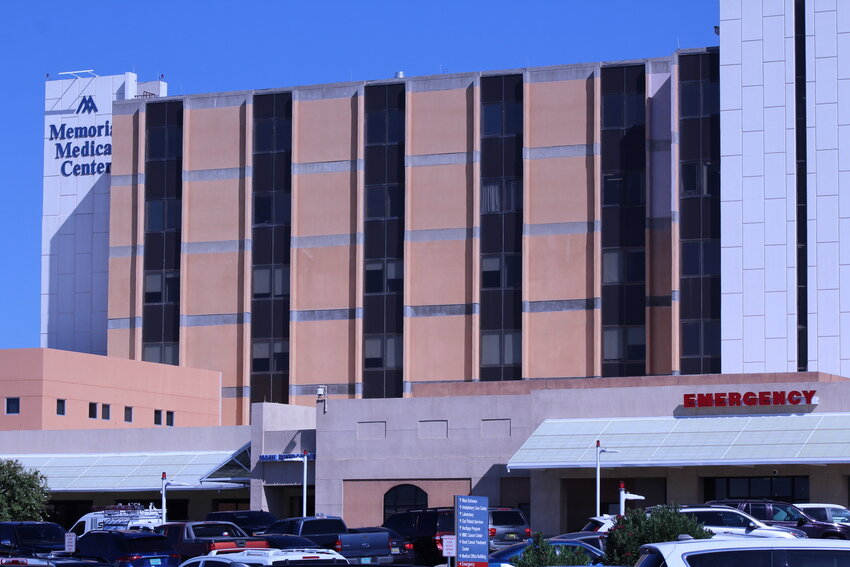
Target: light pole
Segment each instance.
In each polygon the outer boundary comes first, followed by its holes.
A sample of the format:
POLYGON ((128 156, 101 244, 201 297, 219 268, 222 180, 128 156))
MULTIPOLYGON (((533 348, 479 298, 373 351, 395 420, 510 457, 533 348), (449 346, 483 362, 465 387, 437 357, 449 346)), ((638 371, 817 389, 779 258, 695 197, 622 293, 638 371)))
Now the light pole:
POLYGON ((600 457, 601 453, 619 453, 619 451, 614 449, 605 449, 601 447, 599 439, 596 442, 596 516, 601 516, 600 507, 601 507, 600 500, 600 457))
POLYGON ((162 482, 161 492, 162 520, 163 524, 167 522, 166 495, 166 491, 168 486, 172 485, 189 486, 189 484, 181 482, 167 480, 167 476, 166 472, 162 472, 161 478, 162 482))

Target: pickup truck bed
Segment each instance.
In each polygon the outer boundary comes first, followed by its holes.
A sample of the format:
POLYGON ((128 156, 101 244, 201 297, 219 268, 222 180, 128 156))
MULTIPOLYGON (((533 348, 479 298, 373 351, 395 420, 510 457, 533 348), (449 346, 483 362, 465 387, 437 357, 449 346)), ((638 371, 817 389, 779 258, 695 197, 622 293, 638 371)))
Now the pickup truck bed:
POLYGON ((229 522, 171 522, 157 527, 155 531, 164 534, 180 556, 181 561, 217 550, 232 548, 268 548, 268 543, 264 538, 247 536, 241 528, 229 522))

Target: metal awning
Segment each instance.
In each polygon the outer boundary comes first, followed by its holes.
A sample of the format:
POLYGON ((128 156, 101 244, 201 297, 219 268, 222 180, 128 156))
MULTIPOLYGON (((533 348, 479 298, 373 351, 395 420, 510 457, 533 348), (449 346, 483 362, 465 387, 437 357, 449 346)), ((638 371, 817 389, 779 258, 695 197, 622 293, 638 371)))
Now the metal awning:
POLYGON ((140 453, 37 454, 3 455, 3 458, 19 460, 25 467, 36 469, 47 477, 48 486, 52 492, 120 492, 161 491, 162 473, 166 471, 168 479, 175 483, 168 489, 172 491, 195 490, 229 490, 243 487, 231 482, 202 482, 203 478, 233 457, 233 451, 174 451, 170 452, 140 453))
POLYGON ((507 463, 507 469, 581 468, 595 467, 596 441, 600 440, 603 447, 620 452, 603 454, 604 467, 639 467, 786 464, 813 464, 850 463, 850 413, 822 413, 818 414, 772 416, 722 416, 677 418, 673 417, 604 419, 549 419, 544 421, 507 463))
POLYGON ((200 478, 200 482, 207 483, 234 483, 249 486, 251 478, 251 454, 250 450, 251 446, 250 442, 231 454, 228 459, 200 478))

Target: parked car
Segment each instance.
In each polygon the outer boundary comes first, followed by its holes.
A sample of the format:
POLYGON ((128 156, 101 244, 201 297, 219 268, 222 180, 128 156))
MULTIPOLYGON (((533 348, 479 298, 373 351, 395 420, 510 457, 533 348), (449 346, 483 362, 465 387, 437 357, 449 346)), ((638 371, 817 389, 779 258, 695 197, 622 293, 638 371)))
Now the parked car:
POLYGON ((850 511, 845 507, 833 504, 811 503, 797 503, 796 506, 809 516, 819 521, 830 523, 842 523, 846 524, 850 523, 850 511))
POLYGON ((383 527, 387 527, 412 540, 414 549, 415 561, 416 565, 435 565, 446 562, 442 554, 442 543, 440 538, 445 535, 454 533, 454 509, 450 507, 441 507, 439 508, 429 508, 413 509, 391 515, 383 524, 383 527))
POLYGON ((531 538, 531 531, 528 522, 523 514, 519 509, 503 507, 492 507, 488 509, 489 523, 489 549, 491 553, 497 550, 531 538))
POLYGON ((271 548, 279 546, 274 536, 278 534, 288 534, 304 537, 315 542, 315 546, 335 550, 345 557, 362 564, 373 563, 391 563, 393 559, 389 534, 385 532, 351 532, 341 518, 336 516, 312 516, 310 517, 295 517, 279 520, 270 526, 262 535, 269 541, 271 548))
POLYGON ((604 532, 588 531, 578 531, 576 532, 571 532, 559 535, 551 539, 556 540, 578 540, 593 546, 604 552, 605 550, 605 542, 608 534, 604 532))
POLYGON ((616 516, 608 514, 595 516, 589 518, 587 523, 584 525, 580 531, 590 531, 603 533, 607 533, 613 525, 616 518, 616 516))
POLYGON ((268 511, 243 510, 241 511, 217 511, 208 513, 205 519, 207 521, 225 521, 234 523, 244 530, 249 535, 259 535, 275 522, 278 518, 268 511))
POLYGON ((211 552, 208 556, 226 557, 249 565, 279 565, 291 563, 311 562, 315 561, 334 564, 349 564, 348 560, 336 551, 322 548, 311 547, 311 548, 280 550, 282 549, 255 549, 233 550, 223 550, 211 552))
POLYGON ((726 506, 690 506, 680 508, 680 513, 690 515, 703 524, 706 529, 718 535, 741 535, 757 537, 773 537, 793 539, 806 537, 806 532, 784 526, 770 526, 738 509, 726 506))
POLYGON ((394 564, 415 564, 415 559, 414 544, 411 538, 403 536, 394 530, 381 526, 375 527, 353 528, 348 531, 355 532, 386 532, 390 540, 391 552, 394 564))
POLYGON ((32 557, 43 554, 49 554, 53 552, 64 551, 65 547, 65 530, 57 524, 50 522, 23 521, 21 522, 0 522, 0 555, 15 555, 32 557))
POLYGON ((850 538, 850 525, 824 522, 816 520, 792 504, 773 500, 728 499, 712 501, 708 504, 720 504, 735 507, 771 526, 793 527, 802 530, 811 538, 825 538, 846 539, 850 538))
POLYGON ((164 534, 177 552, 182 560, 205 554, 218 549, 256 547, 265 548, 269 547, 267 541, 260 537, 253 537, 249 536, 235 524, 228 522, 170 522, 156 527, 156 532, 164 534))
POLYGON ((648 544, 640 547, 640 556, 634 567, 811 567, 825 565, 837 567, 850 565, 850 542, 825 540, 762 538, 743 538, 739 539, 692 539, 680 541, 648 544))
POLYGON ((33 557, 14 556, 0 556, 0 565, 12 567, 114 567, 111 563, 107 563, 79 558, 65 555, 61 556, 33 557))
POLYGON ((82 558, 112 563, 117 567, 177 567, 181 561, 179 555, 172 545, 164 535, 150 532, 135 530, 91 530, 77 538, 75 554, 82 558))
MULTIPOLYGON (((511 560, 521 555, 530 545, 531 541, 527 540, 500 549, 490 554, 488 559, 489 563, 489 567, 513 567, 511 560)), ((604 553, 595 547, 586 543, 576 540, 566 540, 550 539, 547 543, 558 548, 572 548, 584 552, 588 559, 587 565, 600 563, 604 553)))

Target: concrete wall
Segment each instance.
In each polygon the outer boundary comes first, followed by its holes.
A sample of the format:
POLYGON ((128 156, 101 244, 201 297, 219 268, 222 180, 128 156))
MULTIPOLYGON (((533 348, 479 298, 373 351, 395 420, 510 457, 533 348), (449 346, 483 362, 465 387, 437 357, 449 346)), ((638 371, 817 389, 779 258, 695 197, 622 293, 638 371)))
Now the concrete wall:
POLYGON ((0 414, 0 430, 45 430, 124 429, 154 426, 154 410, 161 410, 163 427, 167 412, 173 412, 175 427, 217 426, 221 424, 220 372, 209 371, 49 349, 12 349, 0 351, 0 389, 4 398, 15 397, 20 398, 20 414, 14 415, 0 414), (58 399, 65 400, 65 415, 57 415, 58 399), (96 403, 96 418, 89 417, 89 406, 96 403), (125 410, 132 407, 132 422, 125 421, 125 410), (109 406, 109 418, 104 419, 104 406, 109 406))

